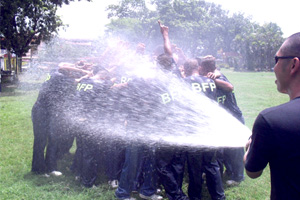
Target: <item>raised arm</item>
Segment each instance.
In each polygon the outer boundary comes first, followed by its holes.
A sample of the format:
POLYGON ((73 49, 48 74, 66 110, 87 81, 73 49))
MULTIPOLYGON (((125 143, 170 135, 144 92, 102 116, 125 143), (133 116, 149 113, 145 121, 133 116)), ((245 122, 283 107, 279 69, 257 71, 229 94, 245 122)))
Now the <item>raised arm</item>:
POLYGON ((169 28, 166 26, 162 25, 160 21, 158 19, 158 23, 160 27, 160 30, 162 34, 164 42, 164 50, 165 54, 171 57, 172 57, 172 51, 171 44, 169 38, 168 31, 169 33, 169 28))

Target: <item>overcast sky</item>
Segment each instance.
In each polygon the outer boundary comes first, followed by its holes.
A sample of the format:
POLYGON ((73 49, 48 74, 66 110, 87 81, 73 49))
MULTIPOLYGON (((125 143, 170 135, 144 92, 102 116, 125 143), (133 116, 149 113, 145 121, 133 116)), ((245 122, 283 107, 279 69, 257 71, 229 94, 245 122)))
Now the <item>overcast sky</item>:
MULTIPOLYGON (((249 1, 241 0, 207 0, 221 5, 223 9, 228 10, 232 13, 242 12, 246 16, 251 16, 253 20, 262 24, 266 22, 273 22, 279 25, 283 32, 285 37, 297 32, 300 32, 299 18, 300 1, 292 0, 277 1, 271 0, 247 0, 249 1)), ((108 23, 107 14, 105 11, 105 7, 110 4, 118 2, 120 0, 112 0, 108 1, 100 0, 94 0, 94 2, 87 2, 83 0, 79 2, 73 2, 69 5, 65 5, 59 9, 58 13, 61 17, 64 23, 69 25, 66 32, 62 30, 60 33, 61 37, 68 38, 96 38, 104 32, 104 24, 108 23)))

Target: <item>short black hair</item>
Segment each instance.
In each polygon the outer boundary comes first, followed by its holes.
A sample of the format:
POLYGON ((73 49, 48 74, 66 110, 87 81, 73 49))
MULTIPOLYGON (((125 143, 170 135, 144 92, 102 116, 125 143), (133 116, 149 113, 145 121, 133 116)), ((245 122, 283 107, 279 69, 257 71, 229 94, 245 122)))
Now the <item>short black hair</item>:
POLYGON ((215 57, 214 57, 210 55, 204 57, 200 60, 202 60, 201 63, 201 68, 207 72, 207 73, 210 72, 214 72, 216 68, 216 61, 215 57))
POLYGON ((186 76, 188 76, 192 75, 193 71, 196 70, 198 71, 199 66, 198 61, 199 60, 193 59, 189 59, 184 63, 183 67, 184 65, 184 71, 186 76))
POLYGON ((159 63, 159 66, 166 70, 172 70, 174 65, 174 61, 173 58, 164 53, 165 54, 161 54, 156 58, 158 65, 159 63))
POLYGON ((298 32, 288 37, 284 43, 280 50, 285 56, 300 56, 300 32, 298 32))

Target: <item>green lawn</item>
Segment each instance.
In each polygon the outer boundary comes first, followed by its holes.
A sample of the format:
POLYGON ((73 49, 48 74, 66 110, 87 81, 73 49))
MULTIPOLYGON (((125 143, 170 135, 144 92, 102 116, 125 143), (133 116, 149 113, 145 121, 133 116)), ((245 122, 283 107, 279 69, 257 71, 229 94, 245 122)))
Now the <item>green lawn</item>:
MULTIPOLYGON (((76 181, 68 168, 72 159, 72 155, 66 156, 59 164, 64 174, 62 177, 54 177, 47 178, 40 175, 34 175, 30 173, 33 141, 33 135, 31 119, 31 109, 37 97, 38 89, 44 76, 31 76, 27 74, 20 75, 20 84, 7 87, 2 87, 2 92, 0 98, 0 184, 0 199, 66 199, 97 199, 110 200, 114 199, 112 190, 109 190, 105 184, 91 189, 85 189, 76 181)), ((240 73, 227 70, 221 70, 234 85, 236 97, 239 105, 244 114, 247 126, 251 128, 258 113, 265 108, 279 104, 288 101, 288 97, 277 92, 274 82, 275 78, 274 74, 269 72, 250 73, 246 72, 240 73)), ((235 200, 240 199, 247 199, 256 200, 269 199, 270 187, 270 182, 269 169, 266 169, 262 177, 252 180, 246 177, 245 181, 236 187, 226 188, 226 198, 235 200)))

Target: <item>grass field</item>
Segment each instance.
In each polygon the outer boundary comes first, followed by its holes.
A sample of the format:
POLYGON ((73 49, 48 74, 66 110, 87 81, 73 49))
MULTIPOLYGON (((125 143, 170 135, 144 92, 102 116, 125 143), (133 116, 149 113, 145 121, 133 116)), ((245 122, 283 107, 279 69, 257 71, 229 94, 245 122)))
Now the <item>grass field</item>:
MULTIPOLYGON (((64 175, 61 177, 51 177, 47 178, 40 175, 35 175, 30 172, 31 166, 33 139, 33 135, 31 119, 31 109, 37 97, 39 86, 44 77, 42 76, 30 76, 27 74, 22 74, 18 85, 10 85, 2 86, 2 92, 0 98, 0 199, 28 200, 35 199, 82 199, 114 200, 113 191, 103 184, 95 188, 89 189, 83 188, 74 178, 68 168, 72 159, 72 154, 65 157, 59 164, 64 175)), ((251 128, 258 113, 265 108, 279 104, 288 101, 288 97, 277 92, 274 82, 275 78, 274 73, 266 72, 253 73, 247 72, 240 73, 227 70, 222 71, 235 86, 235 92, 239 106, 243 112, 246 121, 246 125, 251 128)), ((238 200, 258 200, 269 199, 270 187, 270 182, 269 169, 266 169, 261 177, 253 181, 247 177, 239 186, 226 188, 226 193, 227 199, 238 200)), ((75 152, 73 148, 71 152, 75 152)))

